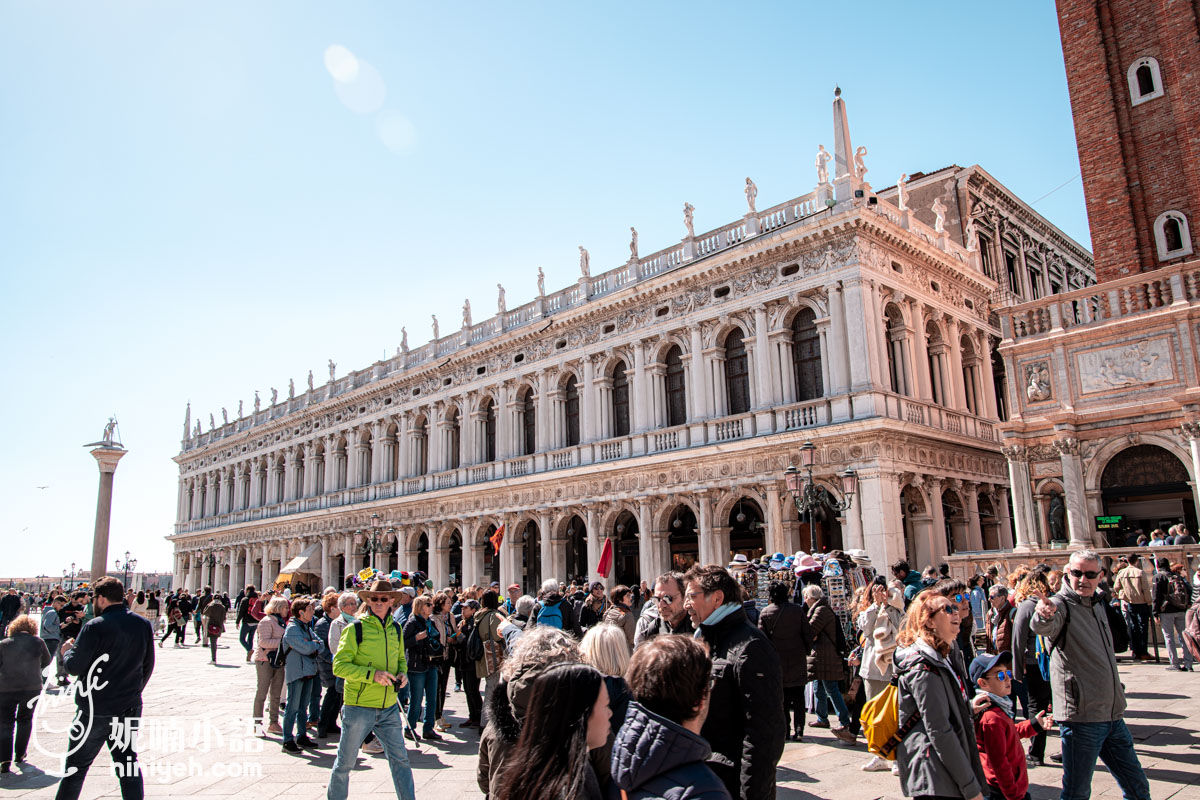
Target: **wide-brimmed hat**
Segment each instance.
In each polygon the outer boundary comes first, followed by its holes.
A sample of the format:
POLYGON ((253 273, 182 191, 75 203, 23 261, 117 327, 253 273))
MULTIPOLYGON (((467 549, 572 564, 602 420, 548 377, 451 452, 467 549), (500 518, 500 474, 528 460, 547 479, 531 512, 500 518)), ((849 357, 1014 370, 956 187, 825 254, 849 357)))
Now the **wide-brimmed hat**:
POLYGON ((795 557, 793 563, 794 569, 797 574, 810 571, 818 570, 820 567, 812 555, 799 551, 795 557))
POLYGON ((390 582, 383 579, 375 580, 369 587, 360 590, 356 593, 361 599, 366 600, 364 596, 368 594, 375 595, 386 594, 394 599, 398 598, 401 593, 393 588, 390 582))
POLYGON ((749 560, 745 554, 738 553, 734 556, 727 568, 732 571, 739 571, 747 569, 749 566, 749 560))
POLYGON ((853 549, 845 552, 856 565, 872 567, 872 561, 864 549, 853 549))

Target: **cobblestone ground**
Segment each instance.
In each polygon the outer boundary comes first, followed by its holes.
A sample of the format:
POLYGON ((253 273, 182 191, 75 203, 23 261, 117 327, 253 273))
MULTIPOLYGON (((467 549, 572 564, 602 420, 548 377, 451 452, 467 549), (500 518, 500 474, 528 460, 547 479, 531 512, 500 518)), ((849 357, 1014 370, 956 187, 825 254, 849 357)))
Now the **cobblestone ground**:
MULTIPOLYGON (((239 646, 219 650, 219 666, 211 666, 206 648, 160 649, 157 669, 144 695, 145 709, 141 749, 148 797, 193 795, 311 800, 324 797, 337 739, 327 739, 319 749, 297 756, 282 752, 278 735, 265 739, 250 734, 245 723, 251 708, 255 676, 239 646)), ((1172 673, 1155 664, 1130 664, 1122 659, 1121 670, 1131 703, 1127 717, 1155 799, 1200 800, 1200 674, 1172 673)), ((844 748, 825 730, 809 729, 804 743, 788 745, 778 770, 779 798, 900 798, 898 780, 889 773, 863 773, 858 767, 868 759, 863 746, 844 748)), ((419 797, 453 800, 480 797, 474 778, 478 734, 455 726, 444 741, 410 751, 419 797)), ((58 779, 45 772, 57 768, 58 759, 31 746, 30 763, 16 774, 0 775, 0 797, 53 797, 58 779)), ((360 755, 349 786, 354 800, 390 800, 395 797, 384 757, 360 755)), ((88 777, 81 800, 120 796, 108 754, 102 751, 88 777)), ((1060 769, 1049 764, 1031 773, 1031 792, 1035 800, 1047 800, 1059 794, 1060 769)), ((1116 784, 1103 768, 1098 768, 1093 786, 1093 797, 1121 797, 1116 784)), ((51 709, 48 704, 38 712, 41 725, 63 730, 70 718, 66 708, 51 709)), ((464 695, 451 692, 446 717, 455 724, 465 719, 464 695)), ((52 753, 63 750, 66 735, 40 732, 39 743, 52 753)), ((1058 740, 1052 737, 1046 753, 1058 752, 1058 740)))

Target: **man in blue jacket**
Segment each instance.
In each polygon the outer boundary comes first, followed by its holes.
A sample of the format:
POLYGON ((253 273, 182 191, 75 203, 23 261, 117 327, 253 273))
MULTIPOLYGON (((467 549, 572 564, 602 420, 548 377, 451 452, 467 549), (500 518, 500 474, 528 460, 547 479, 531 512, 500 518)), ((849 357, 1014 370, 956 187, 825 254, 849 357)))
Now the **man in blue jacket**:
POLYGON ((142 800, 144 794, 143 781, 134 746, 134 732, 140 721, 142 709, 142 693, 153 671, 155 661, 151 623, 124 605, 124 588, 120 580, 105 576, 95 583, 95 617, 83 626, 77 639, 70 639, 62 644, 63 660, 67 672, 82 679, 80 687, 93 687, 86 696, 81 692, 75 696, 80 709, 79 725, 72 727, 69 736, 69 753, 65 761, 66 775, 59 784, 55 800, 77 800, 89 768, 104 744, 109 749, 119 781, 123 800, 142 800))

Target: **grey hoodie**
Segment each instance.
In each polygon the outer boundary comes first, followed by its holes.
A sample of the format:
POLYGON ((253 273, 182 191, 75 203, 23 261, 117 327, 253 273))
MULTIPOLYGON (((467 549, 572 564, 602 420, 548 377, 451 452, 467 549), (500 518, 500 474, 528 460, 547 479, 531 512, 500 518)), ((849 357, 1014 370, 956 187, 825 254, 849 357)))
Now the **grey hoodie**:
POLYGON ((1111 633, 1104 608, 1091 597, 1081 597, 1065 583, 1059 592, 1050 599, 1056 607, 1056 615, 1047 621, 1034 611, 1030 625, 1034 633, 1045 636, 1052 644, 1066 624, 1066 633, 1051 653, 1051 681, 1055 720, 1067 723, 1111 722, 1121 718, 1127 705, 1117 668, 1111 633))

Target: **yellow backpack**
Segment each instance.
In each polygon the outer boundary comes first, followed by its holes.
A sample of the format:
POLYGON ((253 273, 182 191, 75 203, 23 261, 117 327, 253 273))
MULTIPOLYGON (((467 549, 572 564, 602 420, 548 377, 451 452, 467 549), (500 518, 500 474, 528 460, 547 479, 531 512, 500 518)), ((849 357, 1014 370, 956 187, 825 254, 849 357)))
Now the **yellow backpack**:
MULTIPOLYGON (((895 677, 885 689, 865 703, 860 714, 860 720, 869 751, 887 760, 895 760, 896 749, 902 740, 920 720, 920 715, 916 713, 901 725, 899 719, 899 694, 895 677)), ((917 664, 916 668, 929 668, 917 664)))

